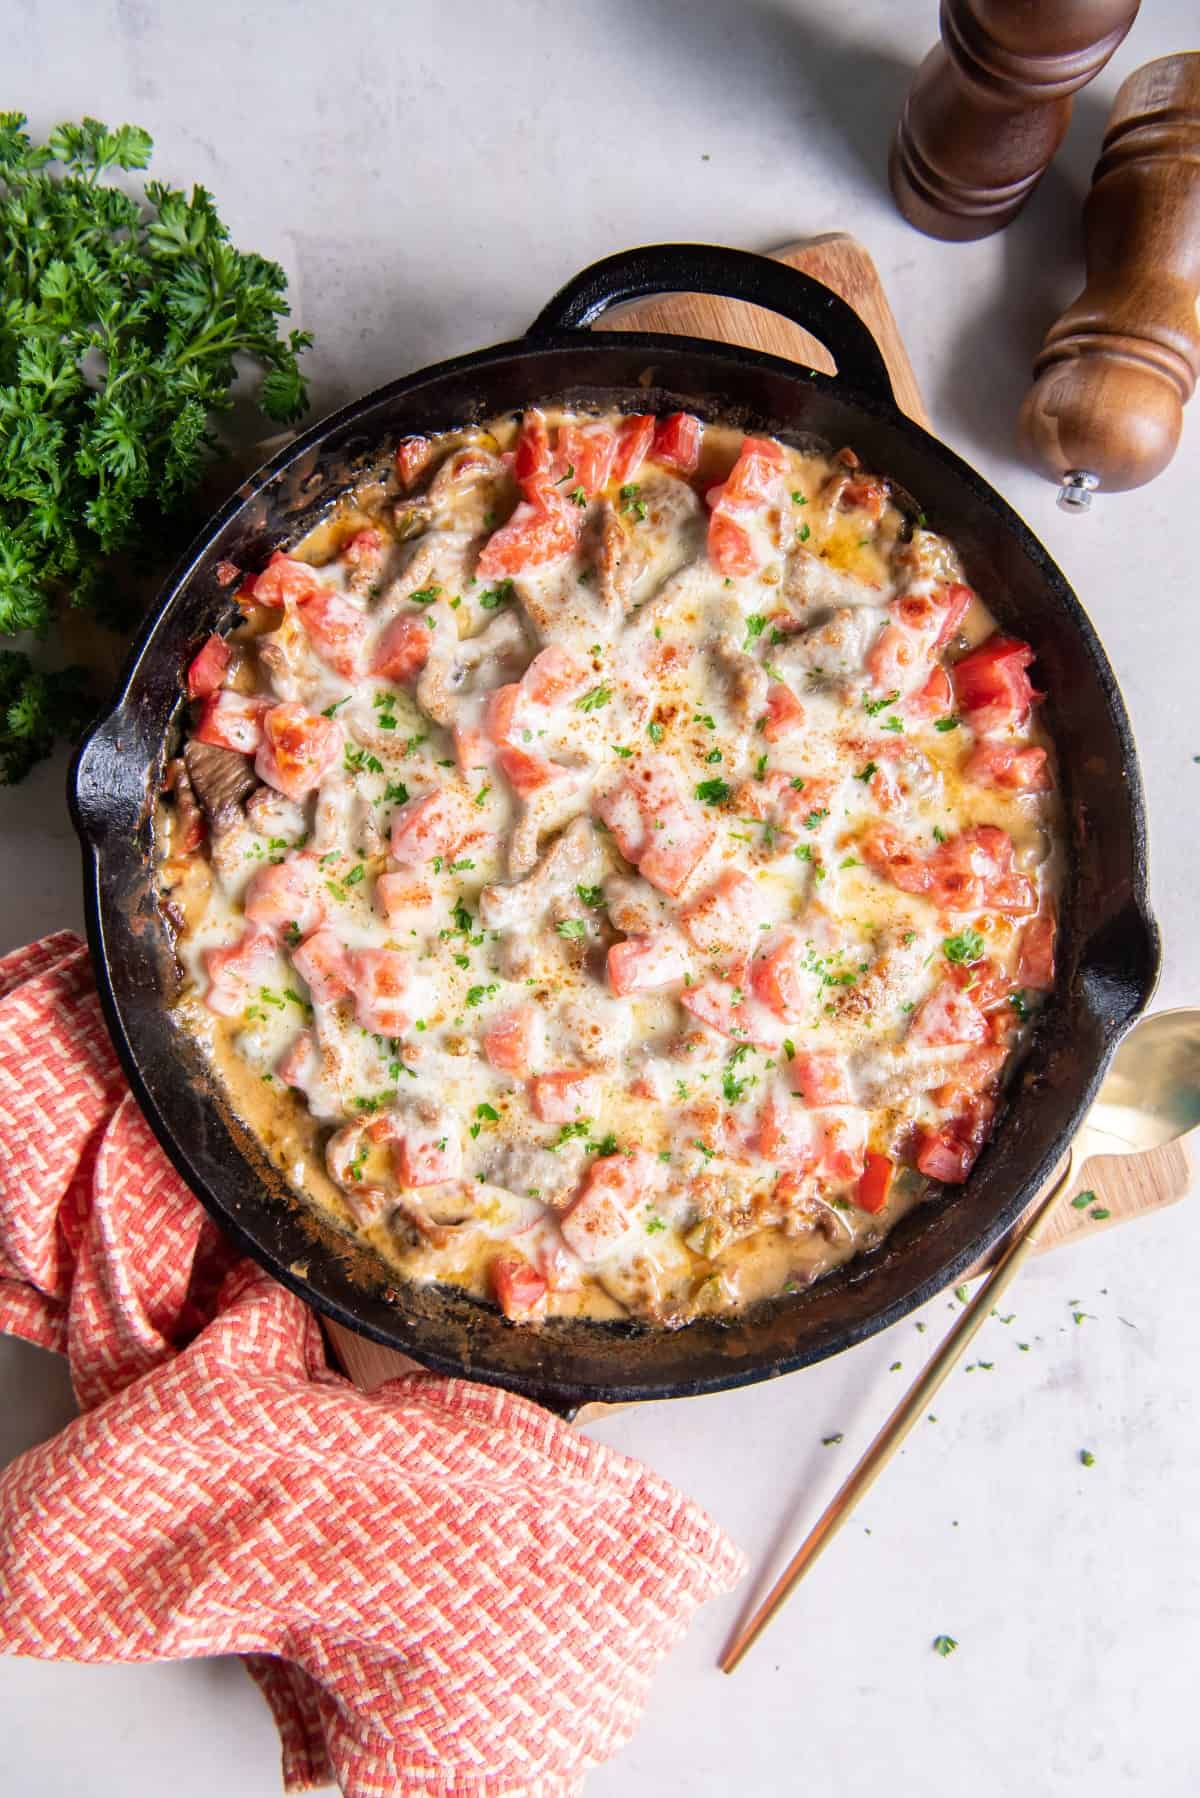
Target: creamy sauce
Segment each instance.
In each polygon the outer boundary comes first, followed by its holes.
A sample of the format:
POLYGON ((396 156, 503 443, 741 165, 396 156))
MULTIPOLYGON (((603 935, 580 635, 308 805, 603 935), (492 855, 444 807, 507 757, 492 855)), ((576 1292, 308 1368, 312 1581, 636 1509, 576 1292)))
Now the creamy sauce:
POLYGON ((233 659, 203 704, 199 737, 253 753, 265 786, 212 816, 203 846, 184 841, 182 802, 167 806, 162 879, 182 920, 183 1022, 206 1046, 237 1107, 295 1188, 408 1277, 496 1295, 511 1317, 632 1315, 668 1326, 803 1286, 876 1243, 937 1179, 961 1180, 986 1136, 996 1092, 1046 986, 1059 867, 1051 750, 983 603, 965 590, 953 547, 904 513, 853 458, 803 453, 705 426, 697 466, 685 466, 697 428, 662 430, 636 467, 619 467, 634 428, 621 420, 535 415, 402 448, 398 473, 376 483, 248 589, 233 659))

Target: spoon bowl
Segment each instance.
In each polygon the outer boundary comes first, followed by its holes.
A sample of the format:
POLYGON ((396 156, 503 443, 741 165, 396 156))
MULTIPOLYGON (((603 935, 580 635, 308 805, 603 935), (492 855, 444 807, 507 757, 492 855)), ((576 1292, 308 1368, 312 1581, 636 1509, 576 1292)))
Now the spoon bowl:
POLYGON ((1095 1154, 1129 1154, 1167 1145, 1200 1125, 1200 1008, 1189 1007, 1164 1011, 1142 1018, 1122 1041, 1083 1127, 1077 1147, 1077 1162, 1095 1154))

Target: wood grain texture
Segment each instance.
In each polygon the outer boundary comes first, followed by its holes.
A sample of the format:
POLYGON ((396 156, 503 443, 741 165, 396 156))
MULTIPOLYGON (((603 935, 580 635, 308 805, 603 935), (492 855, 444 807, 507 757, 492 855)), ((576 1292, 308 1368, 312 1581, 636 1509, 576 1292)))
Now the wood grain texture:
MULTIPOLYGON (((834 361, 824 346, 800 327, 770 311, 742 301, 701 294, 677 294, 636 301, 605 314, 596 328, 606 330, 637 330, 697 336, 756 349, 833 374, 834 361)), ((928 427, 928 419, 912 367, 877 271, 869 254, 848 234, 832 233, 786 245, 771 253, 774 259, 805 272, 835 291, 854 308, 873 335, 884 358, 899 407, 920 424, 928 427)))
POLYGON ((1074 469, 1094 473, 1102 491, 1124 490, 1143 484, 1161 472, 1176 451, 1183 423, 1182 410, 1200 377, 1200 52, 1164 57, 1132 73, 1116 94, 1083 216, 1087 275, 1085 289, 1050 328, 1035 364, 1035 382, 1021 409, 1020 434, 1026 458, 1055 482, 1074 469))
POLYGON ((1071 117, 1073 95, 1099 72, 1122 41, 1139 9, 1136 0, 951 0, 941 0, 941 40, 919 66, 900 117, 888 167, 894 197, 907 220, 928 235, 959 241, 984 237, 1011 221, 1033 191, 1061 142, 1071 117))
MULTIPOLYGON (((1075 1189, 1096 1192, 1096 1208, 1110 1212, 1108 1220, 1093 1219, 1091 1209, 1075 1210, 1065 1199, 1045 1228, 1038 1252, 1152 1212, 1185 1196, 1190 1182, 1190 1166, 1181 1145, 1123 1160, 1099 1159, 1086 1164, 1075 1189)), ((696 334, 757 348, 831 372, 832 363, 826 352, 798 327, 758 308, 713 297, 684 294, 638 302, 604 319, 601 327, 696 334)), ((849 301, 868 325, 883 354, 900 406, 922 425, 927 421, 913 371, 877 272, 869 255, 849 235, 835 234, 789 245, 775 253, 779 259, 816 276, 849 301)), ((367 1391, 400 1374, 420 1370, 414 1361, 332 1324, 325 1325, 348 1374, 367 1391)), ((575 1421, 582 1422, 616 1407, 588 1406, 575 1421)))

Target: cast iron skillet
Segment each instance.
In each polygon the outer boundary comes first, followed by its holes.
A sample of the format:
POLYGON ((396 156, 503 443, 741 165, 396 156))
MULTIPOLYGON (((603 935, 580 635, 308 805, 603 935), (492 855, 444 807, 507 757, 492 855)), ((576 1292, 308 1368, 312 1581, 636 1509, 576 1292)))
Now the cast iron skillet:
POLYGON ((523 339, 451 361, 384 387, 311 429, 243 484, 176 568, 135 650, 111 710, 82 745, 71 773, 71 807, 83 847, 89 937, 108 1024, 131 1085, 166 1152, 218 1222, 286 1285, 328 1315, 435 1368, 507 1386, 557 1406, 701 1393, 776 1376, 835 1353, 892 1323, 957 1277, 1014 1221, 1065 1148, 1121 1035, 1148 1000, 1156 981, 1159 935, 1148 905, 1144 804, 1128 719, 1111 670, 1084 611, 1047 554, 1006 504, 959 458, 897 410, 879 351, 855 313, 822 285, 779 264, 728 248, 659 245, 612 257, 582 272, 551 301, 523 339), (1060 975, 1000 1127, 962 1190, 907 1214, 882 1248, 800 1295, 769 1303, 731 1322, 701 1320, 676 1333, 576 1322, 521 1329, 453 1289, 392 1289, 381 1266, 297 1203, 228 1108, 198 1052, 171 1020, 179 974, 153 883, 153 800, 180 723, 184 670, 200 638, 231 623, 235 607, 215 573, 222 560, 256 569, 275 546, 297 539, 398 439, 554 399, 588 407, 690 411, 785 437, 814 433, 897 480, 961 550, 969 578, 1004 626, 1034 642, 1047 722, 1059 748, 1070 865, 1060 929, 1060 975), (684 337, 585 330, 613 303, 666 291, 709 291, 753 301, 795 320, 829 346, 840 372, 833 378, 758 352, 684 337))

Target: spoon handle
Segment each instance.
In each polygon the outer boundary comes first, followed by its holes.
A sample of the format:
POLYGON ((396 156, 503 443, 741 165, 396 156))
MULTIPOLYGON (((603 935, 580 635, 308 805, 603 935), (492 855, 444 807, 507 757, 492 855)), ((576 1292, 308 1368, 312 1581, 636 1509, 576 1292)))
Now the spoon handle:
POLYGON ((1064 1172, 1012 1239, 1000 1259, 922 1373, 886 1421, 858 1464, 833 1498, 763 1601, 735 1632, 717 1663, 724 1672, 731 1673, 856 1507, 926 1409, 1032 1251, 1043 1223, 1070 1185, 1079 1160, 1077 1146, 1071 1152, 1064 1172))

